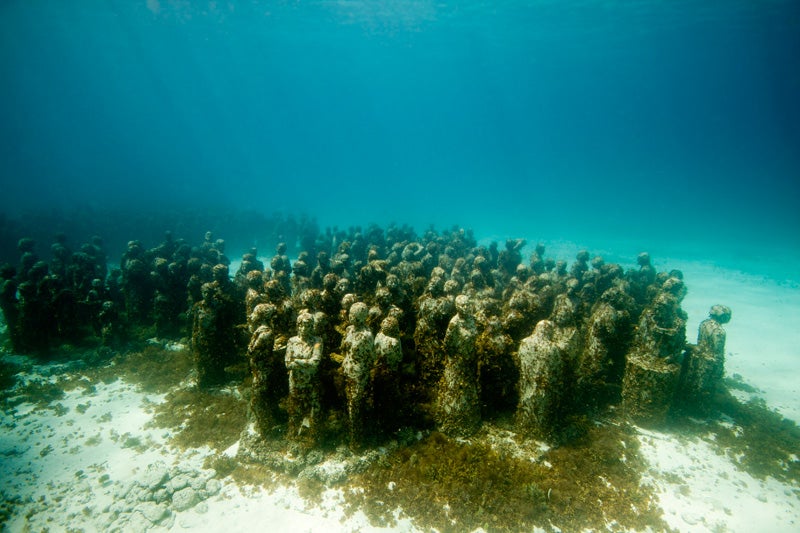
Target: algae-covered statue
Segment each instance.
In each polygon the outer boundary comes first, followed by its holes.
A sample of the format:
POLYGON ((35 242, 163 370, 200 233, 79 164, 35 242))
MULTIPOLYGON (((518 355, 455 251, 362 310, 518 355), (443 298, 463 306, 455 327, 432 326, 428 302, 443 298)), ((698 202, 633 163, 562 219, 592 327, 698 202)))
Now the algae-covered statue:
POLYGON ((244 254, 234 282, 230 281, 223 241, 207 233, 201 245, 193 247, 168 235, 159 247, 148 249, 131 240, 118 269, 108 274, 101 242, 95 241, 73 254, 60 236, 49 264, 39 259, 29 238, 19 241, 19 268, 0 264, 0 303, 13 349, 28 353, 44 353, 62 343, 90 342, 121 346, 152 336, 181 338, 189 324, 200 387, 215 386, 234 377, 247 357, 252 375, 250 412, 262 439, 287 431, 287 437, 306 448, 319 444, 322 435, 338 439, 347 425, 350 445, 357 449, 374 438, 385 439, 409 431, 437 429, 459 439, 476 433, 483 420, 506 421, 514 417, 521 435, 547 439, 572 434, 570 421, 617 403, 636 423, 661 423, 677 409, 709 412, 722 385, 725 349, 725 326, 731 310, 718 304, 700 326, 697 345, 686 345, 686 315, 680 307, 686 291, 680 271, 657 272, 647 252, 637 256, 638 268, 627 271, 581 250, 572 264, 545 257, 545 246, 538 244, 526 265, 522 263, 524 239, 508 239, 503 250, 495 242, 483 247, 465 230, 427 231, 420 237, 409 226, 313 232, 286 241, 304 247, 290 263, 287 244, 279 244, 269 266, 258 260, 255 248, 244 254), (364 434, 367 419, 377 434, 364 434), (250 334, 249 346, 244 341, 245 326, 250 334), (341 346, 341 355, 329 352, 341 346))
POLYGON ((565 363, 571 367, 575 365, 579 356, 580 344, 580 339, 576 325, 576 316, 575 305, 567 293, 557 295, 555 299, 552 312, 549 320, 553 322, 554 326, 554 339, 562 351, 565 363))
POLYGON ((500 412, 515 408, 518 400, 517 393, 517 385, 519 377, 518 365, 515 361, 516 352, 513 340, 504 330, 502 320, 497 316, 489 315, 486 320, 476 342, 480 383, 480 400, 483 418, 488 418, 500 412))
POLYGON ((192 338, 192 347, 198 371, 198 386, 205 387, 219 385, 226 380, 225 368, 235 362, 237 350, 235 329, 237 325, 237 305, 232 284, 228 276, 228 266, 218 263, 212 270, 213 281, 202 286, 202 300, 195 305, 192 338))
POLYGON ((251 270, 244 274, 245 298, 245 310, 247 318, 251 316, 256 306, 263 303, 267 303, 267 298, 264 292, 264 287, 263 272, 259 270, 251 270))
POLYGON ((349 323, 342 344, 342 350, 345 356, 341 366, 345 377, 345 387, 351 448, 357 449, 363 444, 364 432, 364 411, 366 406, 370 373, 374 360, 374 337, 367 325, 369 310, 364 302, 356 302, 351 305, 349 312, 349 323))
POLYGON ((441 377, 443 366, 442 347, 442 338, 452 314, 452 303, 444 291, 445 277, 442 269, 437 267, 433 271, 423 294, 417 299, 416 314, 416 326, 414 332, 414 340, 416 348, 419 379, 426 395, 435 398, 436 394, 435 389, 441 377))
POLYGON ((476 342, 478 333, 473 314, 473 306, 469 297, 462 294, 455 298, 456 315, 449 322, 443 344, 445 357, 443 374, 439 386, 437 413, 437 423, 442 432, 451 436, 462 437, 469 436, 479 429, 481 423, 478 384, 476 342))
POLYGON ((150 274, 150 268, 146 252, 138 240, 133 240, 128 243, 127 250, 123 255, 120 265, 122 272, 126 311, 129 322, 135 324, 146 324, 153 310, 153 301, 155 290, 150 274))
POLYGON ((280 371, 281 367, 276 359, 274 347, 275 339, 272 322, 276 312, 275 305, 262 303, 256 305, 248 319, 252 332, 252 336, 248 348, 248 356, 253 379, 251 395, 250 408, 255 420, 257 430, 265 437, 276 424, 276 412, 279 399, 277 395, 278 389, 277 380, 286 378, 280 371))
POLYGON ((288 400, 289 422, 287 435, 291 439, 307 445, 317 444, 320 410, 319 364, 322 357, 322 340, 315 335, 315 323, 313 315, 307 312, 301 312, 297 319, 297 335, 290 338, 286 348, 285 362, 289 378, 289 396, 288 400))
POLYGON ((577 373, 578 398, 579 406, 587 408, 601 407, 618 400, 625 362, 626 351, 630 338, 632 328, 631 319, 631 311, 634 305, 633 298, 620 287, 615 286, 606 290, 594 306, 585 328, 584 346, 579 363, 577 373))
POLYGON ((623 410, 637 422, 652 425, 656 425, 664 422, 671 408, 678 385, 685 346, 686 314, 680 307, 680 302, 686 290, 681 279, 671 277, 665 281, 650 305, 642 312, 626 364, 622 390, 623 410))
POLYGON ((563 399, 564 387, 565 358, 564 347, 557 342, 556 324, 548 319, 538 322, 532 334, 522 341, 519 351, 520 379, 519 384, 519 401, 516 414, 516 427, 521 434, 538 438, 549 438, 555 431, 563 399))
MULTIPOLYGON (((700 323, 698 335, 698 348, 702 351, 706 352, 714 356, 718 360, 723 360, 725 351, 726 333, 722 326, 730 321, 732 314, 730 307, 722 305, 714 305, 709 312, 709 318, 700 323)), ((720 374, 723 369, 719 367, 720 374)))
POLYGON ((403 353, 398 319, 391 315, 382 320, 379 333, 375 336, 374 345, 375 362, 372 371, 373 404, 375 411, 381 415, 377 422, 386 433, 390 433, 397 428, 402 399, 400 368, 403 360, 403 353))
POLYGON ((710 310, 708 319, 704 320, 699 326, 697 346, 690 346, 684 361, 680 390, 682 403, 685 408, 692 411, 707 412, 709 408, 714 395, 720 387, 724 373, 726 333, 723 326, 731 320, 731 311, 729 307, 722 305, 714 305, 710 310))

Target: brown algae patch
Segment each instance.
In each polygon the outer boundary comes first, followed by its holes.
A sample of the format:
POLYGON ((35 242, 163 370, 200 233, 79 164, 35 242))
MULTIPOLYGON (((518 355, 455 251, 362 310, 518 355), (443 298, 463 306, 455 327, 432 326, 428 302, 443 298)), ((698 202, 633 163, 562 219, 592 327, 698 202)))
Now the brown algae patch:
POLYGON ((746 402, 741 402, 729 394, 719 396, 718 403, 719 410, 731 419, 732 423, 724 423, 718 419, 711 427, 714 443, 738 466, 758 479, 763 479, 768 476, 784 483, 793 484, 796 488, 800 483, 800 428, 794 421, 785 418, 776 411, 769 408, 762 398, 754 398, 746 402))
MULTIPOLYGON (((27 379, 19 374, 26 368, 9 361, 1 361, 0 366, 0 397, 10 408, 27 402, 40 408, 47 408, 65 397, 65 393, 81 388, 84 395, 95 394, 97 382, 111 383, 119 379, 138 385, 143 392, 166 393, 189 376, 194 366, 189 349, 170 350, 158 345, 149 345, 140 351, 115 353, 111 355, 86 352, 82 359, 73 361, 70 366, 58 372, 53 369, 46 369, 45 375, 34 375, 27 379)), ((82 413, 88 405, 82 403, 77 409, 82 413)))
POLYGON ((111 363, 95 370, 93 374, 96 379, 106 382, 113 381, 118 378, 137 385, 145 392, 154 393, 166 393, 187 378, 194 367, 190 350, 186 349, 171 350, 158 345, 147 345, 143 350, 133 352, 116 354, 112 359, 111 363))
POLYGON ((154 407, 155 416, 148 426, 175 430, 172 440, 177 445, 183 448, 194 448, 207 445, 219 452, 226 449, 238 441, 241 433, 246 424, 247 402, 234 390, 223 389, 210 391, 192 387, 170 391, 163 402, 154 407))
POLYGON ((737 373, 732 376, 723 378, 723 382, 726 387, 730 390, 738 390, 743 392, 752 394, 764 392, 759 389, 745 382, 743 378, 740 374, 737 373))
POLYGON ((25 503, 21 496, 13 494, 9 494, 4 490, 0 489, 0 528, 4 528, 9 519, 15 514, 15 510, 20 507, 25 503))
POLYGON ((17 374, 22 370, 21 366, 10 361, 4 360, 0 360, 0 391, 4 392, 13 388, 17 381, 17 374))
POLYGON ((793 491, 800 497, 800 427, 793 421, 784 417, 767 405, 763 398, 752 396, 746 402, 739 399, 729 391, 738 390, 752 394, 760 390, 743 382, 739 376, 726 380, 726 388, 716 393, 709 416, 698 418, 673 417, 667 430, 680 439, 701 439, 710 445, 719 455, 727 457, 737 468, 761 480, 770 477, 794 487, 793 491))
POLYGON ((471 530, 480 527, 490 531, 530 531, 534 526, 573 531, 587 528, 604 529, 611 523, 620 528, 662 531, 668 530, 654 496, 640 481, 646 463, 638 456, 638 440, 627 426, 607 424, 591 427, 579 442, 548 450, 536 461, 498 452, 480 436, 470 442, 453 440, 437 431, 411 446, 399 448, 373 464, 363 473, 350 479, 349 501, 352 507, 363 509, 375 524, 391 523, 398 507, 419 526, 446 531, 471 530))
POLYGON ((37 409, 43 409, 50 408, 53 403, 63 399, 65 395, 62 384, 50 382, 47 378, 30 380, 26 384, 17 386, 4 394, 4 403, 9 406, 12 407, 25 403, 30 403, 36 406, 37 409))

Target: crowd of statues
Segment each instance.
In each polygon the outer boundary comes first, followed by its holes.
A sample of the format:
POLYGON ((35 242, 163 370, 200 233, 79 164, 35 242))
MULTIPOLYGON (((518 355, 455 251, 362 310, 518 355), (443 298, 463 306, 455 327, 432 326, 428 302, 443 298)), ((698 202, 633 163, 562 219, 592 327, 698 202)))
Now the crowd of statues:
POLYGON ((209 235, 194 248, 168 234, 160 245, 149 250, 132 240, 118 267, 107 273, 102 241, 95 239, 76 253, 68 253, 63 237, 55 242, 50 264, 37 259, 32 242, 20 241, 20 267, 3 267, 1 302, 13 350, 39 353, 61 342, 77 342, 82 335, 113 346, 125 342, 137 328, 152 328, 158 337, 190 336, 199 387, 214 387, 230 381, 229 368, 246 359, 252 373, 250 412, 257 431, 266 439, 280 434, 310 448, 333 436, 345 438, 353 448, 390 436, 402 428, 434 428, 454 437, 470 437, 485 420, 507 419, 522 435, 549 440, 570 416, 618 405, 638 423, 660 423, 677 408, 699 411, 709 408, 724 373, 725 332, 722 327, 730 318, 730 309, 716 304, 700 327, 697 345, 686 343, 686 314, 680 306, 686 291, 681 271, 656 272, 647 253, 638 255, 638 267, 628 270, 582 251, 571 265, 547 257, 541 244, 523 259, 524 239, 479 246, 471 232, 456 228, 417 235, 410 227, 334 229, 302 239, 306 247, 291 261, 285 244, 279 244, 268 266, 258 259, 256 249, 246 252, 232 276, 223 241, 209 235))

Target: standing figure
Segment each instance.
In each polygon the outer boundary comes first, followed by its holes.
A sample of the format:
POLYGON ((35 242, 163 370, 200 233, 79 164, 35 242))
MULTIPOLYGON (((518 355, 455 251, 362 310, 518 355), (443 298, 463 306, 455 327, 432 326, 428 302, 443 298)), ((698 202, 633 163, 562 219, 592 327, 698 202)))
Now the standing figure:
POLYGON ((385 433, 390 433, 397 428, 401 404, 400 371, 403 355, 401 342, 399 338, 400 332, 398 319, 391 315, 383 319, 380 331, 375 337, 374 345, 375 349, 375 363, 372 372, 373 405, 376 413, 379 417, 377 421, 385 433))
POLYGON ((622 405, 624 412, 638 424, 656 426, 665 422, 678 388, 686 343, 686 314, 680 307, 680 302, 684 289, 683 284, 678 278, 669 278, 663 285, 661 290, 641 315, 626 362, 622 386, 622 405))
POLYGON ((446 331, 447 324, 453 312, 451 299, 444 291, 445 282, 443 274, 438 274, 436 267, 424 293, 417 301, 416 324, 413 336, 417 354, 417 370, 420 387, 425 398, 433 403, 436 396, 436 388, 442 376, 444 362, 442 352, 442 332, 446 331))
POLYGON ((287 248, 286 243, 282 242, 276 246, 276 254, 271 260, 270 266, 271 266, 273 273, 273 277, 280 282, 285 294, 290 295, 292 292, 291 282, 290 277, 292 272, 291 268, 291 264, 286 254, 287 248))
POLYGON ((268 300, 264 291, 263 271, 259 270, 249 270, 244 276, 244 283, 246 287, 245 298, 245 310, 248 317, 252 315, 254 309, 257 305, 268 302, 268 300))
POLYGON ((547 319, 538 322, 532 334, 522 341, 519 351, 520 377, 519 386, 519 401, 516 418, 517 430, 525 435, 541 438, 551 437, 555 430, 563 394, 564 357, 563 348, 557 341, 555 324, 547 319))
POLYGON ((604 292, 593 308, 584 328, 585 334, 584 345, 578 365, 576 378, 577 390, 576 404, 582 409, 601 407, 609 403, 615 403, 619 400, 626 353, 632 329, 630 311, 634 306, 634 299, 619 287, 612 287, 604 292))
POLYGON ((266 436, 275 425, 275 415, 278 402, 276 381, 282 377, 279 372, 274 349, 275 336, 273 332, 272 320, 276 312, 274 304, 262 304, 255 305, 249 319, 252 335, 248 348, 248 356, 253 379, 250 409, 255 419, 256 427, 262 436, 266 436))
POLYGON ((0 268, 0 308, 3 313, 8 330, 12 348, 15 352, 19 352, 23 347, 18 329, 19 309, 19 301, 17 296, 18 290, 18 285, 15 279, 15 270, 11 267, 5 266, 0 268))
POLYGON ((289 414, 288 437, 312 447, 316 442, 318 430, 317 426, 320 408, 319 393, 319 378, 318 369, 322 354, 322 340, 314 334, 315 327, 314 318, 309 312, 302 312, 297 319, 297 327, 298 335, 290 338, 286 348, 285 362, 289 375, 289 389, 288 408, 289 414))
POLYGON ((711 410, 713 398, 721 383, 724 373, 726 332, 722 326, 731 320, 731 309, 723 305, 714 305, 710 310, 708 319, 704 320, 699 326, 697 346, 690 346, 683 364, 679 397, 688 410, 706 414, 711 410))
POLYGON ((448 435, 460 437, 470 436, 479 429, 481 421, 478 385, 476 340, 478 336, 474 318, 472 304, 468 296, 462 294, 456 297, 455 302, 456 315, 449 322, 444 341, 445 358, 443 375, 439 385, 437 420, 440 430, 448 435))
POLYGON ((203 284, 201 289, 203 299, 196 304, 193 312, 192 347, 198 373, 198 386, 205 387, 219 385, 227 379, 225 368, 236 361, 236 340, 235 329, 237 322, 237 303, 232 292, 232 284, 228 278, 228 266, 219 264, 213 267, 213 282, 203 284))
POLYGON ((370 373, 374 359, 374 337, 366 323, 369 311, 368 307, 362 302, 357 302, 351 305, 349 313, 349 323, 342 344, 342 350, 345 354, 342 367, 345 378, 345 386, 350 434, 350 446, 354 449, 359 448, 363 440, 364 418, 370 373))
POLYGON ((483 419, 495 418, 498 413, 516 408, 518 398, 516 389, 519 377, 518 365, 515 361, 514 344, 512 338, 504 331, 502 322, 498 316, 489 316, 485 322, 485 326, 478 338, 476 344, 480 385, 481 406, 483 419))
POLYGON ((722 305, 714 305, 709 312, 709 318, 700 323, 698 334, 698 348, 712 355, 719 360, 723 360, 725 352, 726 332, 722 326, 730 321, 732 313, 729 307, 722 305))

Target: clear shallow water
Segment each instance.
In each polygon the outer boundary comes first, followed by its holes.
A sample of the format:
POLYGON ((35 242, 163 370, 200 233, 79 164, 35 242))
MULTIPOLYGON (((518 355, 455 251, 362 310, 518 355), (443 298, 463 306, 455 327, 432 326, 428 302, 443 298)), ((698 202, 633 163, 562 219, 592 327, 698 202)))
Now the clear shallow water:
MULTIPOLYGON (((770 406, 797 420, 797 334, 800 245, 800 5, 795 0, 442 2, 408 1, 277 2, 85 1, 4 0, 0 8, 0 219, 31 211, 66 213, 86 207, 138 214, 152 210, 158 226, 158 213, 210 207, 303 213, 316 217, 321 226, 396 222, 443 228, 455 223, 472 228, 481 239, 525 238, 546 242, 549 254, 569 261, 584 247, 629 269, 639 251, 650 251, 658 270, 685 269, 690 342, 711 304, 731 304, 734 315, 728 329, 729 369, 762 389, 770 406)), ((98 232, 114 250, 129 239, 145 237, 146 248, 157 244, 143 228, 99 224, 70 238, 73 245, 98 232)), ((241 235, 222 233, 235 259, 249 245, 241 235)), ((197 244, 203 234, 172 227, 176 234, 197 244)), ((761 508, 749 516, 775 516, 761 508)), ((18 261, 16 252, 0 261, 18 261)))
POLYGON ((593 242, 659 243, 678 252, 709 254, 758 265, 763 256, 800 256, 800 103, 800 5, 793 1, 567 2, 178 2, 150 0, 134 2, 3 2, 0 13, 0 149, 4 213, 88 204, 134 210, 150 204, 167 209, 211 205, 311 214, 323 225, 397 221, 419 226, 459 224, 475 228, 477 234, 593 242))

